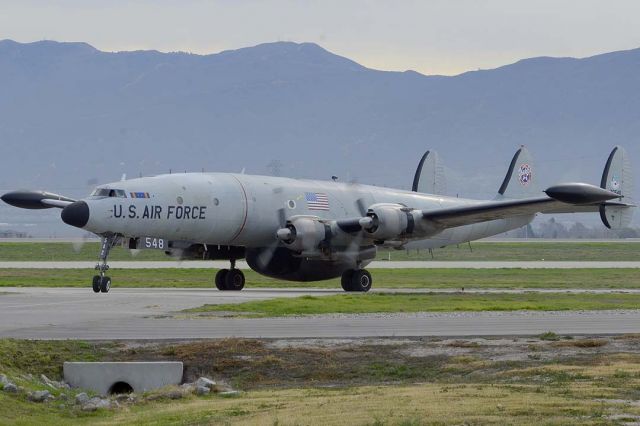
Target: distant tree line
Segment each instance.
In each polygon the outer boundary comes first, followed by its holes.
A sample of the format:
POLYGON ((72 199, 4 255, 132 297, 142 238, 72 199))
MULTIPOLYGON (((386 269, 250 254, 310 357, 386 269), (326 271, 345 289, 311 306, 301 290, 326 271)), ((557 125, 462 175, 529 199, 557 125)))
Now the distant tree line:
POLYGON ((607 239, 640 238, 640 229, 631 227, 624 228, 619 230, 612 230, 602 226, 597 226, 589 227, 580 222, 564 223, 558 221, 552 217, 546 221, 531 225, 531 224, 513 231, 507 232, 503 236, 514 238, 533 238, 556 239, 607 239))
POLYGON ((25 232, 22 232, 10 230, 3 230, 5 231, 0 231, 0 238, 32 238, 30 237, 32 236, 25 232))

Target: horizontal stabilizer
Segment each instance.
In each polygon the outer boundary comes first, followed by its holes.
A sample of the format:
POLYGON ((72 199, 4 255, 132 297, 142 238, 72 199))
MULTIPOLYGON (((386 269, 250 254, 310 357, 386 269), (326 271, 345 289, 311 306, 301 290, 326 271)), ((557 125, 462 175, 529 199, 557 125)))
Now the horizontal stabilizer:
POLYGON ((43 209, 55 207, 58 208, 63 208, 75 201, 73 199, 56 194, 43 191, 33 191, 26 190, 22 191, 13 191, 5 194, 0 197, 4 202, 13 206, 26 209, 43 209))

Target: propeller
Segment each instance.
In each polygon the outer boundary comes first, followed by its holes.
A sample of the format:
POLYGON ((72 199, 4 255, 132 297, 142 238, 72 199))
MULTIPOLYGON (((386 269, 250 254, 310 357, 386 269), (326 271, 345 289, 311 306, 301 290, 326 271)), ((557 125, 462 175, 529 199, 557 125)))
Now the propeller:
POLYGON ((88 232, 84 232, 80 240, 73 240, 72 245, 73 250, 77 254, 81 252, 84 246, 87 242, 88 241, 94 239, 94 234, 88 232))
POLYGON ((359 212, 362 217, 358 219, 357 223, 359 228, 355 236, 347 247, 346 255, 349 260, 354 263, 357 261, 357 257, 360 251, 362 242, 365 236, 363 230, 372 226, 373 222, 373 218, 367 216, 368 207, 363 197, 361 197, 356 199, 355 204, 359 212))
POLYGON ((258 257, 258 261, 263 267, 269 265, 275 254, 275 252, 280 245, 281 241, 283 241, 291 237, 291 230, 286 227, 287 220, 285 208, 283 207, 276 211, 276 214, 279 227, 277 231, 273 242, 263 250, 258 257), (289 233, 288 238, 280 238, 287 230, 289 233))
POLYGON ((371 229, 376 226, 376 219, 373 217, 367 216, 368 208, 364 199, 365 198, 359 198, 355 201, 355 205, 361 216, 362 217, 357 218, 353 218, 340 220, 337 221, 337 224, 342 231, 349 233, 353 233, 358 232, 364 229, 371 229))

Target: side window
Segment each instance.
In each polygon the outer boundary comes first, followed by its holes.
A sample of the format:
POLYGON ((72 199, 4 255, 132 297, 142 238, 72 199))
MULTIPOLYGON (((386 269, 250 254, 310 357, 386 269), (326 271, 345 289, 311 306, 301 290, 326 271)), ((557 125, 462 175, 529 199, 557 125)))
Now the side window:
POLYGON ((109 189, 103 188, 96 188, 92 194, 91 195, 95 196, 99 196, 104 197, 109 195, 109 189))

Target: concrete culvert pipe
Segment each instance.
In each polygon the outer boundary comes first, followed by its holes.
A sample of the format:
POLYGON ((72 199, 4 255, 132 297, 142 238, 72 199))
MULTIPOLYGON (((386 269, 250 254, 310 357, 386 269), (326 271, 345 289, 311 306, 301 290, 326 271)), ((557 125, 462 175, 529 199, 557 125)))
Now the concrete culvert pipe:
POLYGON ((109 389, 109 394, 113 395, 116 394, 128 394, 133 392, 134 390, 132 386, 128 383, 123 381, 118 381, 113 384, 109 389))
POLYGON ((92 390, 102 395, 136 392, 143 392, 164 387, 164 386, 180 384, 183 376, 183 362, 167 361, 158 362, 64 362, 64 380, 73 387, 92 390))

